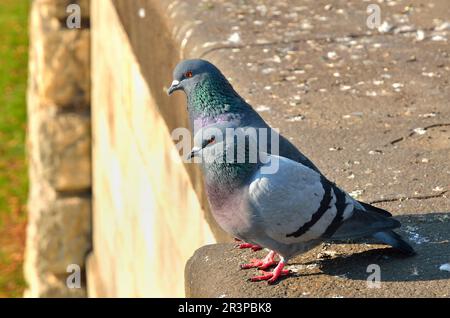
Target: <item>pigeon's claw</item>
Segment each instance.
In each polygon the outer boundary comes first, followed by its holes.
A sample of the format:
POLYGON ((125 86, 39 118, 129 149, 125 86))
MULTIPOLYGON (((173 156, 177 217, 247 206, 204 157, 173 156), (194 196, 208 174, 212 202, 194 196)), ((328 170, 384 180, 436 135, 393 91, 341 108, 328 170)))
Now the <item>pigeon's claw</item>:
POLYGON ((240 249, 250 248, 255 252, 262 249, 262 247, 258 245, 254 244, 246 243, 239 243, 243 241, 237 238, 235 238, 233 239, 240 244, 235 245, 240 249))
POLYGON ((236 246, 240 249, 252 248, 251 249, 256 252, 257 251, 262 249, 262 247, 261 246, 249 243, 241 243, 236 246))
POLYGON ((283 269, 285 265, 284 262, 279 262, 277 266, 272 272, 268 272, 262 271, 262 275, 253 277, 249 279, 252 282, 256 282, 266 280, 268 281, 268 284, 273 284, 278 281, 280 277, 290 275, 291 273, 289 270, 283 269))
POLYGON ((241 269, 258 268, 263 270, 278 264, 278 262, 274 260, 275 256, 276 255, 274 251, 270 251, 268 255, 262 260, 258 259, 253 259, 247 264, 243 264, 241 265, 241 269))
POLYGON ((251 259, 250 263, 240 265, 241 269, 248 269, 253 268, 266 269, 271 266, 277 263, 275 261, 271 262, 268 262, 264 263, 264 261, 259 259, 251 259))
POLYGON ((240 266, 241 269, 248 269, 260 266, 261 264, 262 266, 262 260, 255 259, 251 259, 253 260, 250 260, 250 263, 242 264, 240 266))

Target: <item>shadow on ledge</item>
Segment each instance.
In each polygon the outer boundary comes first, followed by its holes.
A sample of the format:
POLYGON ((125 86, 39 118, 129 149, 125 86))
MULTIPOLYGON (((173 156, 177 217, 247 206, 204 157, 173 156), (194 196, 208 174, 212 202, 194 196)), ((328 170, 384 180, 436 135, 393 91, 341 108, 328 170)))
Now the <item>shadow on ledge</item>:
POLYGON ((218 244, 205 246, 199 249, 187 263, 185 271, 186 297, 450 297, 450 272, 439 270, 440 265, 450 262, 450 213, 431 213, 420 215, 405 215, 396 217, 403 225, 399 233, 411 242, 417 252, 415 256, 407 257, 387 246, 374 244, 370 242, 323 244, 312 250, 291 260, 288 266, 294 274, 272 286, 264 282, 252 283, 247 279, 258 274, 258 269, 240 270, 239 264, 248 262, 252 258, 265 256, 266 251, 253 252, 249 250, 241 250, 234 248, 234 244, 218 244), (366 281, 374 270, 368 272, 368 267, 371 263, 380 266, 381 281, 379 288, 375 288, 366 281))

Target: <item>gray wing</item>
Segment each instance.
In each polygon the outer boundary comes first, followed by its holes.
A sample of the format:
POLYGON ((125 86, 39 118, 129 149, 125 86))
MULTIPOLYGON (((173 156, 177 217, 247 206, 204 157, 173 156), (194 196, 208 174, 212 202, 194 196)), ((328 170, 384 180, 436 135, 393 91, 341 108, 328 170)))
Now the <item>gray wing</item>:
POLYGON ((341 198, 335 193, 334 186, 316 171, 289 159, 275 156, 269 156, 279 158, 279 170, 273 174, 267 174, 257 173, 250 184, 249 189, 249 202, 260 220, 260 226, 269 237, 281 243, 288 244, 308 241, 320 238, 328 233, 334 232, 343 221, 350 216, 353 209, 352 199, 346 195, 341 198), (338 200, 343 200, 340 209, 338 200))
POLYGON ((398 227, 401 223, 376 211, 367 210, 360 204, 346 193, 317 172, 305 166, 286 158, 270 155, 279 159, 279 170, 273 174, 267 174, 257 173, 251 182, 249 188, 249 202, 261 222, 260 226, 269 237, 281 243, 290 244, 318 239, 328 240, 340 240, 368 236, 378 232, 398 227))
MULTIPOLYGON (((248 109, 244 112, 248 115, 244 117, 242 125, 251 127, 268 128, 269 130, 269 135, 267 139, 268 144, 267 147, 267 152, 272 153, 271 145, 271 141, 270 134, 274 133, 278 135, 278 139, 279 144, 278 155, 298 162, 312 169, 320 174, 322 174, 318 167, 295 146, 286 138, 282 135, 276 133, 252 107, 249 105, 248 109)), ((354 202, 357 202, 356 205, 360 205, 363 210, 368 210, 379 213, 385 216, 392 216, 392 214, 384 210, 366 203, 360 201, 354 200, 354 202)))

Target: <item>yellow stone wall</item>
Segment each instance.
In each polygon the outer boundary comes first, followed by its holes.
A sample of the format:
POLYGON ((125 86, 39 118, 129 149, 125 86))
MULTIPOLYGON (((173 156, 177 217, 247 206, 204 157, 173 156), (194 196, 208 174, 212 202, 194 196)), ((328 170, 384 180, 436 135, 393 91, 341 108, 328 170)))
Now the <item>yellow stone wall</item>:
POLYGON ((215 242, 214 237, 205 219, 201 203, 192 185, 191 180, 170 136, 170 132, 146 83, 115 9, 110 0, 92 1, 91 13, 92 57, 93 210, 93 251, 88 258, 88 295, 92 297, 169 297, 184 296, 184 267, 187 260, 199 246, 215 242))

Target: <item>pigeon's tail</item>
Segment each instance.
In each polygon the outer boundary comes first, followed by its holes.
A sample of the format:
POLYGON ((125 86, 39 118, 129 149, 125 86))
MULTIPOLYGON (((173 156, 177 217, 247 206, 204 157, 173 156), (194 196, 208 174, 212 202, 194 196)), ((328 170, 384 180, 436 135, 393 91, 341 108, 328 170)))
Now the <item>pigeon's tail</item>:
POLYGON ((374 234, 373 235, 374 238, 395 248, 399 250, 407 255, 414 255, 415 253, 414 249, 398 234, 391 230, 386 230, 388 231, 378 232, 374 234))

